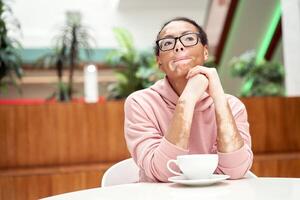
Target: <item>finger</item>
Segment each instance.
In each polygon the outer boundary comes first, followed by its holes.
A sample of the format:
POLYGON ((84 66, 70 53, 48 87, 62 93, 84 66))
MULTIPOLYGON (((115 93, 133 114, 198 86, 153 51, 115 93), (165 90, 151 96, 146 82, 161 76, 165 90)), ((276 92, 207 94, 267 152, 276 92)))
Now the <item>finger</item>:
POLYGON ((209 81, 219 81, 220 83, 220 78, 216 69, 215 68, 211 68, 201 67, 198 69, 199 73, 203 74, 207 77, 209 81))
POLYGON ((192 74, 195 69, 195 68, 198 66, 194 67, 188 71, 187 76, 186 74, 186 78, 187 80, 190 76, 190 74, 192 74))
POLYGON ((186 79, 187 79, 193 76, 197 73, 199 73, 196 71, 200 68, 198 67, 202 67, 199 65, 197 66, 196 66, 189 70, 189 72, 187 74, 186 79))
POLYGON ((201 73, 207 76, 208 78, 211 77, 212 74, 214 69, 201 66, 202 67, 200 67, 197 69, 198 73, 201 73))
POLYGON ((201 67, 202 72, 203 71, 206 71, 208 73, 217 73, 217 72, 216 68, 215 68, 201 67))
POLYGON ((208 75, 209 71, 205 70, 203 70, 203 66, 198 66, 194 68, 192 69, 194 70, 190 70, 186 78, 188 79, 198 74, 202 74, 208 78, 208 75))
POLYGON ((187 79, 188 79, 198 74, 200 74, 200 73, 199 69, 196 69, 192 71, 187 75, 187 79))

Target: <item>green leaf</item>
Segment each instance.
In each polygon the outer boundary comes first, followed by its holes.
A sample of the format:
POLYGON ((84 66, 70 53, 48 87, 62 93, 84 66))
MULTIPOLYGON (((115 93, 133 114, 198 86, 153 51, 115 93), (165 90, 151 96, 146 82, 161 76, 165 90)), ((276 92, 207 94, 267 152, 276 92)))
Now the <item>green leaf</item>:
POLYGON ((22 48, 19 42, 13 38, 9 37, 7 33, 8 31, 19 32, 20 30, 20 25, 17 19, 13 15, 12 9, 8 5, 5 1, 0 1, 0 42, 0 84, 2 88, 6 88, 4 91, 7 90, 7 84, 2 82, 4 79, 8 80, 11 84, 15 85, 20 94, 21 90, 17 83, 17 79, 21 78, 22 74, 22 70, 21 65, 22 62, 19 54, 18 53, 18 48, 22 48))
POLYGON ((120 84, 125 84, 123 85, 128 84, 128 80, 129 81, 127 77, 123 74, 119 72, 120 73, 116 72, 118 73, 115 73, 116 78, 120 84))
POLYGON ((234 77, 237 76, 243 78, 243 84, 241 88, 241 96, 255 96, 284 95, 284 69, 282 65, 264 60, 257 63, 256 58, 254 51, 248 51, 241 55, 242 56, 232 58, 230 62, 231 73, 234 77))
POLYGON ((106 59, 106 63, 112 66, 121 66, 116 69, 115 75, 118 82, 109 86, 109 98, 124 98, 131 94, 132 92, 148 87, 154 83, 154 82, 163 77, 162 73, 159 72, 159 68, 156 64, 156 60, 153 52, 138 52, 134 46, 133 38, 129 31, 122 28, 114 28, 113 31, 115 34, 116 39, 120 47, 114 50, 113 50, 107 54, 106 59))

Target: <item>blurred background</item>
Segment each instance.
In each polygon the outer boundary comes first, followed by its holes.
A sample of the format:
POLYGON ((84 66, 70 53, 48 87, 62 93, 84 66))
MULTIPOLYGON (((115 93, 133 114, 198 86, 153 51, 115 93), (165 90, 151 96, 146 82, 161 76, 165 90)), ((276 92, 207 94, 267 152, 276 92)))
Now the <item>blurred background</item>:
POLYGON ((102 176, 105 170, 115 163, 130 156, 127 150, 123 134, 123 108, 124 100, 131 92, 148 87, 163 77, 156 64, 153 50, 156 36, 164 22, 175 17, 182 16, 192 18, 202 26, 208 35, 210 58, 204 65, 217 68, 224 88, 226 92, 238 96, 245 103, 248 112, 255 160, 251 170, 259 176, 300 177, 300 85, 300 58, 299 54, 300 40, 300 0, 184 0, 163 1, 129 0, 25 0, 0 0, 0 199, 35 199, 72 191, 100 186, 102 176))

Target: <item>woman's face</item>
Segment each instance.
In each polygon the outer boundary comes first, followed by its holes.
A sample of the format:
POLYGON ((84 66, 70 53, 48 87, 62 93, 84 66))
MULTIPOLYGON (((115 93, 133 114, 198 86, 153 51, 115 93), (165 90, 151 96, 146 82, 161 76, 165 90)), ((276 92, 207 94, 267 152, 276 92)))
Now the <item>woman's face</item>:
MULTIPOLYGON (((182 43, 177 38, 176 44, 174 49, 166 51, 160 51, 157 57, 157 61, 161 70, 170 78, 181 78, 186 76, 189 70, 197 65, 203 65, 204 61, 208 59, 208 50, 206 44, 204 47, 201 43, 200 38, 197 44, 193 46, 188 47, 184 47, 182 43)), ((179 37, 182 35, 189 33, 198 33, 197 28, 193 24, 183 21, 173 21, 164 27, 159 36, 158 39, 173 37, 179 37)))

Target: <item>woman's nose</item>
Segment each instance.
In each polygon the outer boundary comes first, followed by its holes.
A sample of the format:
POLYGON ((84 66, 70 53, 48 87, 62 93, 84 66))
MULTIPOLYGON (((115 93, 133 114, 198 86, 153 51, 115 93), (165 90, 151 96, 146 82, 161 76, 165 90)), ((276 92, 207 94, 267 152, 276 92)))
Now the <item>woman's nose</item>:
POLYGON ((183 51, 185 49, 182 47, 176 47, 175 50, 176 52, 183 51))
POLYGON ((179 38, 176 38, 175 43, 175 49, 174 47, 175 52, 184 51, 185 48, 183 44, 179 38))
POLYGON ((179 39, 178 38, 175 46, 175 50, 176 52, 183 51, 184 50, 184 46, 183 45, 179 39))

